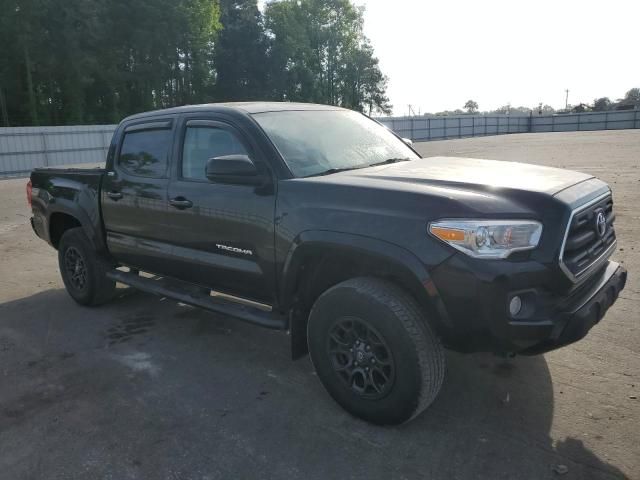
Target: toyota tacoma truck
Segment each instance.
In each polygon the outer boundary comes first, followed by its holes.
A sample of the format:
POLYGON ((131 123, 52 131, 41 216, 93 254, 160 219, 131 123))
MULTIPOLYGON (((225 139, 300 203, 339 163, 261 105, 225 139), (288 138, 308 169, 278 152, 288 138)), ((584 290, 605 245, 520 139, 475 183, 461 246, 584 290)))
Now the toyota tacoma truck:
POLYGON ((441 387, 445 370, 444 347, 464 352, 487 351, 503 354, 539 354, 580 340, 604 316, 626 284, 626 269, 609 259, 616 249, 612 192, 607 184, 587 174, 520 163, 449 157, 422 158, 408 143, 380 124, 359 113, 331 106, 263 102, 187 106, 133 115, 120 122, 112 138, 104 169, 34 169, 27 187, 34 232, 58 251, 59 267, 68 294, 81 305, 98 305, 113 297, 116 282, 245 321, 289 332, 293 358, 309 353, 318 376, 330 395, 351 414, 378 424, 398 424, 412 419, 433 402, 441 387))

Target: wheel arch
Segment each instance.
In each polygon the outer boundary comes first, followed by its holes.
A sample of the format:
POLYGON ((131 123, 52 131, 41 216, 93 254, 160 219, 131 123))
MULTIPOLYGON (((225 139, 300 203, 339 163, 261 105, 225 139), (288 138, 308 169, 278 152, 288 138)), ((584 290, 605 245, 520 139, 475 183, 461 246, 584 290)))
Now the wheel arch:
POLYGON ((82 227, 82 225, 78 219, 74 216, 64 212, 53 212, 49 218, 49 238, 51 245, 58 250, 59 243, 62 236, 65 232, 72 228, 82 227))
POLYGON ((347 279, 363 276, 370 276, 385 279, 397 285, 409 293, 416 300, 435 331, 439 332, 451 326, 442 300, 426 269, 416 256, 407 250, 394 244, 370 237, 338 232, 320 231, 305 231, 297 237, 288 253, 283 266, 279 306, 282 310, 290 313, 290 325, 293 356, 297 358, 306 352, 306 321, 311 307, 317 298, 329 288, 347 279))
POLYGON ((55 202, 49 205, 48 226, 49 243, 57 249, 61 236, 70 228, 82 227, 87 237, 93 246, 97 251, 104 251, 106 248, 101 232, 101 220, 97 211, 89 212, 78 204, 65 199, 56 199, 55 202))
POLYGON ((101 234, 101 230, 94 225, 100 225, 100 219, 92 220, 90 214, 77 205, 72 203, 70 205, 65 202, 57 202, 49 207, 48 229, 49 237, 49 242, 56 250, 63 234, 70 228, 81 227, 96 251, 105 251, 104 241, 101 234))

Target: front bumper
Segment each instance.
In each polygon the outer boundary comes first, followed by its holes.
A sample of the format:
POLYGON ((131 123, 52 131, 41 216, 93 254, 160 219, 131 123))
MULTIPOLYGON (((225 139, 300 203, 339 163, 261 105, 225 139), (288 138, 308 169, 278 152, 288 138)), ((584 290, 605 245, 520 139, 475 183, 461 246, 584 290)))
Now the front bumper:
POLYGON ((601 320, 625 286, 628 271, 615 262, 608 261, 579 286, 563 293, 549 286, 544 269, 532 268, 533 264, 510 265, 494 263, 496 271, 479 273, 460 256, 435 274, 434 283, 438 287, 451 321, 451 329, 442 333, 445 343, 452 348, 461 351, 492 351, 502 353, 539 354, 570 344, 583 338, 595 324, 601 320), (523 314, 511 316, 508 310, 509 301, 516 294, 523 299, 523 314))
POLYGON ((586 336, 590 329, 602 319, 608 310, 616 301, 620 292, 624 289, 627 277, 627 270, 615 262, 609 262, 596 282, 579 295, 564 304, 558 305, 558 310, 551 315, 548 321, 548 325, 543 326, 520 324, 516 321, 511 321, 510 325, 514 342, 519 343, 524 339, 526 344, 530 338, 537 342, 519 353, 526 354, 540 354, 575 342, 586 336))

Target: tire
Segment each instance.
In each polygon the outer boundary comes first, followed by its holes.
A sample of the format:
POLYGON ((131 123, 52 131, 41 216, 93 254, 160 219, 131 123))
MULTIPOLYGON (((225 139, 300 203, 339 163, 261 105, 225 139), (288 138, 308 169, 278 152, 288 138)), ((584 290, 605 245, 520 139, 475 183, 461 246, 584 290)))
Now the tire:
POLYGON ((61 275, 67 291, 76 302, 82 305, 93 306, 105 303, 113 297, 115 290, 115 281, 109 279, 106 275, 114 266, 96 252, 81 227, 68 229, 61 237, 58 247, 58 259, 61 275))
POLYGON ((408 294, 390 282, 375 278, 359 277, 342 282, 323 293, 313 305, 309 318, 307 334, 310 356, 319 378, 328 392, 338 404, 355 416, 376 424, 400 424, 415 418, 434 401, 442 386, 445 368, 444 352, 441 342, 428 324, 415 300, 408 294))

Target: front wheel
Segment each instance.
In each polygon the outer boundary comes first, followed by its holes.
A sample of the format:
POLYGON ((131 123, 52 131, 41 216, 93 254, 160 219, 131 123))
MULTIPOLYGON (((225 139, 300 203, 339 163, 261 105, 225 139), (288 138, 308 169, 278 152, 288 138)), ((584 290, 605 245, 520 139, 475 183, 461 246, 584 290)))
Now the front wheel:
POLYGON ((445 362, 441 343, 426 321, 420 308, 412 297, 392 283, 377 278, 361 277, 348 280, 329 289, 318 298, 311 311, 308 326, 308 340, 310 355, 318 376, 329 393, 340 405, 355 416, 376 424, 399 424, 414 418, 432 403, 439 392, 444 378, 445 362))
POLYGON ((105 274, 114 266, 97 253, 86 236, 82 228, 78 227, 67 230, 61 237, 58 247, 58 258, 61 275, 67 291, 76 302, 82 305, 98 305, 107 301, 112 298, 115 291, 115 281, 109 279, 105 274))

